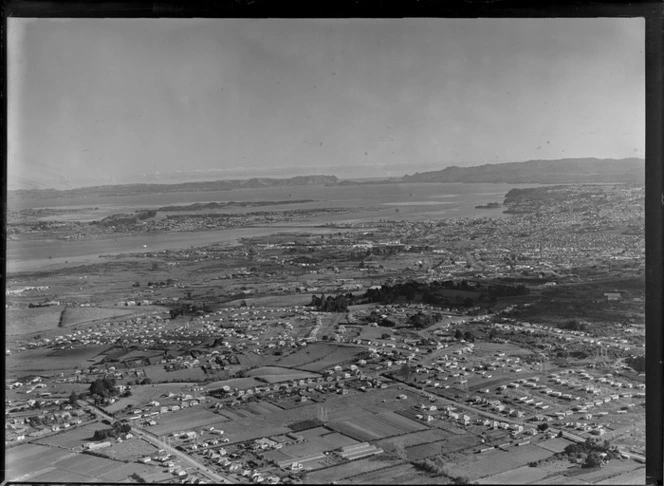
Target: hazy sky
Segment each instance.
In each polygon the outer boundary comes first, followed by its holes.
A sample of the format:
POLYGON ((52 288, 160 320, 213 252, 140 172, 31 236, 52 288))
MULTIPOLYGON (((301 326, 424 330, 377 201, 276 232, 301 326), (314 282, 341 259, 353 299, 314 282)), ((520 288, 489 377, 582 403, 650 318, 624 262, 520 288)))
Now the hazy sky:
POLYGON ((48 186, 125 182, 145 174, 214 169, 211 179, 267 175, 332 174, 342 177, 399 175, 448 166, 569 157, 644 157, 645 136, 644 19, 398 19, 394 20, 74 19, 70 20, 9 18, 9 184, 48 186))

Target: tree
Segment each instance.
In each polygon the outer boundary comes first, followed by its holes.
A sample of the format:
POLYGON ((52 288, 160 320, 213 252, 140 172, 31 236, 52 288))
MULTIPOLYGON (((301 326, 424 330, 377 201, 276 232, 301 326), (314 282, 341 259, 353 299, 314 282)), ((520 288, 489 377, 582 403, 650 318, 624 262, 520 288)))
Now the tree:
POLYGON ((456 329, 454 337, 457 340, 461 340, 464 338, 464 334, 463 333, 460 329, 456 329))
POLYGON ((546 423, 541 423, 543 424, 539 424, 537 428, 538 428, 538 430, 542 431, 542 432, 547 430, 549 427, 550 426, 546 423))
POLYGON ((601 456, 596 451, 592 451, 588 453, 584 462, 582 465, 583 468, 598 468, 602 466, 603 462, 601 456))
POLYGON ((408 363, 404 363, 401 368, 400 371, 400 375, 403 377, 404 381, 408 381, 411 375, 412 371, 411 367, 408 363))
POLYGON ((75 391, 72 391, 69 397, 68 402, 72 406, 76 404, 79 398, 75 391))

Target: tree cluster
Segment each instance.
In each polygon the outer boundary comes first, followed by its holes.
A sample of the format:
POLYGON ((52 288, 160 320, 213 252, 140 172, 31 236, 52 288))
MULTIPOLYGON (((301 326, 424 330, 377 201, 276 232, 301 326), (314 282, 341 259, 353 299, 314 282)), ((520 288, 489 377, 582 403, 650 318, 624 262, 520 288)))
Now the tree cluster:
POLYGON ((339 294, 335 296, 326 296, 322 293, 320 297, 313 295, 310 305, 319 311, 328 312, 346 312, 349 306, 353 304, 354 300, 354 297, 352 293, 346 294, 339 294))
POLYGON ((525 295, 529 293, 529 289, 522 284, 514 285, 491 285, 485 286, 463 280, 458 281, 447 280, 443 281, 434 281, 429 283, 412 281, 391 285, 384 285, 378 289, 368 289, 363 296, 370 302, 389 304, 402 300, 411 301, 417 300, 434 305, 452 305, 466 307, 472 307, 476 305, 476 301, 480 304, 492 305, 501 297, 525 295), (446 291, 456 291, 456 294, 446 291), (458 294, 463 291, 467 294, 458 294))
POLYGON ((475 341, 475 337, 473 332, 469 330, 463 331, 462 330, 457 328, 455 332, 454 338, 457 340, 464 340, 468 342, 472 342, 475 341))
POLYGON ((453 484, 470 484, 469 478, 464 476, 458 476, 452 475, 446 466, 433 459, 429 458, 413 462, 414 466, 431 474, 448 477, 453 481, 453 484))
POLYGON ((429 315, 425 314, 421 311, 410 316, 407 321, 409 325, 417 329, 423 329, 428 327, 438 322, 442 318, 441 314, 437 313, 429 315))
POLYGON ((91 395, 98 395, 103 397, 107 397, 118 393, 115 387, 115 378, 108 376, 103 378, 97 379, 91 383, 89 390, 91 395))
POLYGON ((124 422, 115 422, 111 429, 106 429, 96 430, 93 436, 93 440, 97 441, 101 441, 110 438, 115 438, 122 434, 130 433, 131 427, 128 423, 124 422))
POLYGON ((602 442, 588 439, 585 442, 569 444, 560 455, 566 456, 572 460, 583 458, 584 460, 582 464, 582 468, 592 468, 601 467, 603 463, 602 454, 606 454, 607 461, 618 456, 617 454, 607 439, 602 442))
POLYGON ((580 331, 586 331, 588 327, 586 323, 582 323, 575 319, 571 319, 559 324, 558 323, 558 328, 567 330, 580 331))

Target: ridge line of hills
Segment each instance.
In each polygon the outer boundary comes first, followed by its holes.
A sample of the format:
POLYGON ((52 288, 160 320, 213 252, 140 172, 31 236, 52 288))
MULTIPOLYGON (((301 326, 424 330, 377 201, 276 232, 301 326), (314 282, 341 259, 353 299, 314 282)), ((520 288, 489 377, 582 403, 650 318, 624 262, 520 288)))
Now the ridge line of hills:
POLYGON ((570 158, 551 160, 531 160, 523 162, 512 162, 464 167, 449 166, 441 170, 418 173, 401 177, 370 181, 342 180, 332 175, 310 175, 285 178, 262 178, 236 179, 163 184, 142 183, 92 186, 65 190, 49 189, 25 189, 8 191, 8 197, 29 198, 76 197, 95 196, 118 196, 151 193, 200 191, 204 192, 266 187, 314 185, 354 185, 413 182, 462 183, 535 183, 548 184, 571 183, 626 183, 643 184, 645 180, 645 160, 640 158, 608 159, 586 158, 570 158))
POLYGON ((465 167, 450 166, 438 171, 432 171, 405 176, 400 180, 404 182, 489 183, 577 183, 602 182, 645 183, 645 160, 638 158, 610 159, 584 158, 569 158, 553 160, 533 160, 522 162, 513 162, 465 167))

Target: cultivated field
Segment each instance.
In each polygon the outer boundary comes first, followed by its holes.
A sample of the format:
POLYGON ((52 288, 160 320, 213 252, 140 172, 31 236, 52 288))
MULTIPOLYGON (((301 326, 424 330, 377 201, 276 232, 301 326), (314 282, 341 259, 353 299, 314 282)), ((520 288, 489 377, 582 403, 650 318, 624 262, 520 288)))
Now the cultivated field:
POLYGON ((428 428, 424 425, 413 421, 390 412, 375 414, 368 412, 366 413, 352 416, 345 420, 338 421, 331 424, 331 427, 340 432, 350 436, 360 441, 370 441, 404 434, 428 428))
POLYGON ((646 479, 645 476, 645 469, 642 465, 641 467, 632 471, 609 478, 595 483, 599 485, 640 485, 645 484, 646 479))
POLYGON ((477 454, 468 457, 469 461, 467 464, 456 464, 450 467, 450 472, 455 475, 468 477, 472 480, 512 470, 528 464, 530 462, 550 457, 554 453, 533 445, 525 445, 527 446, 510 448, 509 452, 500 450, 490 451, 481 455, 477 454))
POLYGON ((385 439, 376 442, 377 446, 385 448, 395 444, 401 444, 404 448, 420 444, 426 444, 442 440, 448 438, 449 434, 439 429, 434 428, 411 433, 397 437, 385 439))
POLYGON ((417 469, 411 464, 407 463, 381 469, 345 479, 348 484, 448 484, 452 484, 446 477, 433 477, 417 469))
POLYGON ((512 470, 486 477, 478 480, 478 484, 531 484, 549 475, 548 471, 527 466, 523 466, 512 470))
POLYGON ((345 480, 346 482, 354 476, 363 475, 370 472, 386 468, 402 462, 397 460, 389 461, 378 460, 378 458, 365 458, 325 469, 320 471, 316 471, 312 472, 307 475, 307 482, 314 484, 329 484, 335 481, 345 480))
POLYGON ((68 451, 41 445, 33 444, 25 444, 7 450, 5 458, 6 480, 21 480, 23 477, 38 472, 40 463, 44 467, 69 457, 73 457, 78 455, 68 451))

